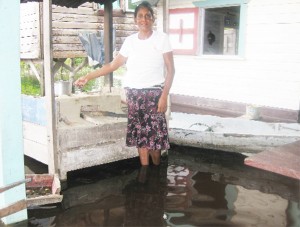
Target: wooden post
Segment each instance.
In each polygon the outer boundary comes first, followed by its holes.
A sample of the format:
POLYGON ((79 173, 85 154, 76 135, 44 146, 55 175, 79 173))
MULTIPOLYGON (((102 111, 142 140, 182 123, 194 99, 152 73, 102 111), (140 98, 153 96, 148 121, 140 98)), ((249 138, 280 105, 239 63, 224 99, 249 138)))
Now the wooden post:
POLYGON ((299 103, 298 116, 297 123, 300 123, 300 103, 299 103))
POLYGON ((0 1, 0 25, 1 31, 0 54, 0 155, 0 186, 2 193, 0 193, 0 211, 1 221, 6 225, 22 221, 27 219, 27 214, 26 207, 20 207, 16 208, 10 206, 18 201, 26 199, 25 183, 21 180, 25 179, 24 166, 23 140, 22 127, 22 105, 21 94, 20 71, 20 18, 19 14, 20 8, 20 1, 14 0, 9 1, 0 1), (3 191, 4 187, 19 181, 22 183, 8 190, 3 191), (7 217, 6 214, 12 214, 7 217))
MULTIPOLYGON (((105 60, 105 64, 109 63, 113 58, 113 31, 112 14, 113 16, 112 9, 112 1, 106 1, 104 5, 104 44, 105 60)), ((113 85, 113 73, 110 73, 109 77, 105 77, 105 78, 104 82, 105 86, 109 85, 109 89, 111 92, 111 88, 113 85)))
POLYGON ((164 0, 163 3, 163 31, 166 33, 168 33, 169 29, 169 0, 164 0))
MULTIPOLYGON (((163 31, 166 33, 168 33, 169 29, 169 0, 164 0, 162 4, 163 4, 163 31)), ((169 127, 169 121, 171 118, 171 102, 170 93, 168 96, 168 101, 166 114, 167 122, 167 123, 169 127)))
POLYGON ((45 94, 47 114, 47 131, 48 153, 48 171, 50 174, 54 174, 58 172, 57 167, 57 137, 56 118, 55 105, 56 105, 55 101, 54 88, 54 78, 52 68, 53 63, 52 50, 52 0, 43 1, 43 49, 44 66, 45 86, 45 94))

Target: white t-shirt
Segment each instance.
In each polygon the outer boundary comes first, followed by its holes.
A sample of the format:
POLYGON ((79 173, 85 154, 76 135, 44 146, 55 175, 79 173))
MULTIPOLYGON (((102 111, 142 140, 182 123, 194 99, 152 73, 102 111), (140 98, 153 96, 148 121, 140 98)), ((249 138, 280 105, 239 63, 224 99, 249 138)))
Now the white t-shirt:
POLYGON ((123 82, 123 86, 125 87, 141 89, 142 88, 150 88, 156 85, 163 84, 165 80, 164 75, 164 63, 163 54, 172 51, 172 50, 167 34, 155 31, 154 30, 152 34, 147 40, 142 40, 138 38, 138 33, 131 35, 126 38, 124 43, 121 48, 119 53, 123 56, 128 58, 126 64, 127 68, 127 72, 124 78, 123 82))

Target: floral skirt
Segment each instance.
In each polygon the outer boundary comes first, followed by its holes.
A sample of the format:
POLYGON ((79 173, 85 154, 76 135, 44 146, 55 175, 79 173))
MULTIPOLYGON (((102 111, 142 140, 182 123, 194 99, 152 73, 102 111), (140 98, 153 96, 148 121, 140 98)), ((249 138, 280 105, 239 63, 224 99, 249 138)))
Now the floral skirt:
POLYGON ((135 146, 138 148, 146 148, 150 150, 164 150, 169 149, 168 127, 166 122, 165 113, 157 113, 158 102, 161 95, 162 91, 161 89, 126 89, 126 95, 128 107, 128 120, 126 142, 126 146, 135 146))

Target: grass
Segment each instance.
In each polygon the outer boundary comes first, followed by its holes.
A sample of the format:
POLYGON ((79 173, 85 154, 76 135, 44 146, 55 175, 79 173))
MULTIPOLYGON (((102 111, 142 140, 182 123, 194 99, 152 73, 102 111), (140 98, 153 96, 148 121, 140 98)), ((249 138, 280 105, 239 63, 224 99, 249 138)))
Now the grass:
POLYGON ((41 92, 40 91, 40 84, 38 80, 34 77, 28 76, 26 77, 21 77, 21 93, 23 94, 35 96, 39 96, 41 92))

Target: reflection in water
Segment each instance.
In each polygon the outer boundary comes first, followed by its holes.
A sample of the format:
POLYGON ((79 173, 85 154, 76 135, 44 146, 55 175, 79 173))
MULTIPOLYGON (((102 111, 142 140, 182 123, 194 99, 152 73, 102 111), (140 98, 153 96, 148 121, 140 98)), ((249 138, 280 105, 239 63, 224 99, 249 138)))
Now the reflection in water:
POLYGON ((209 151, 180 147, 173 147, 168 156, 168 160, 163 161, 161 166, 139 167, 139 159, 132 159, 74 172, 68 177, 68 188, 63 192, 64 198, 62 204, 41 207, 29 210, 29 220, 13 226, 262 226, 266 227, 291 226, 300 226, 299 216, 300 212, 299 203, 299 181, 243 165, 244 156, 225 152, 209 151))
POLYGON ((168 168, 168 178, 169 182, 168 187, 168 191, 166 207, 167 226, 176 226, 188 224, 194 226, 239 226, 229 221, 229 217, 231 213, 227 206, 226 193, 226 185, 218 182, 212 181, 212 173, 194 172, 184 166, 170 165, 168 168))
POLYGON ((132 182, 125 187, 124 191, 126 200, 125 201, 125 213, 124 226, 163 226, 163 217, 165 204, 166 182, 166 168, 163 166, 152 166, 150 167, 141 167, 139 172, 138 179, 132 182))

